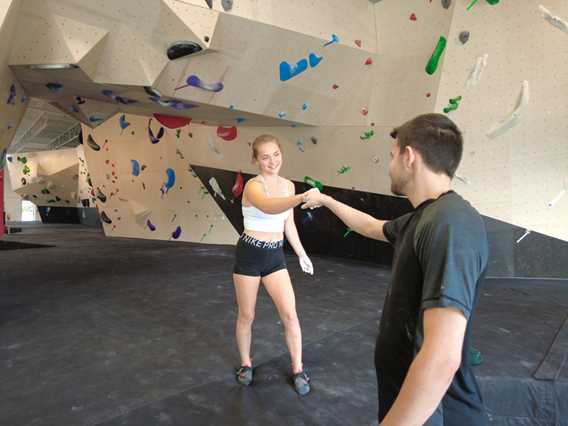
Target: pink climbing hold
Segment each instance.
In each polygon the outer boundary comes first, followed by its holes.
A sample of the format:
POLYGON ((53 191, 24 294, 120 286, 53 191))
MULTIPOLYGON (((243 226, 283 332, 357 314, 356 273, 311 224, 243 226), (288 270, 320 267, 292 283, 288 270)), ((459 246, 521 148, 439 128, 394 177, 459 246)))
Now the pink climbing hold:
POLYGON ((226 141, 231 141, 237 138, 237 128, 234 126, 230 127, 226 127, 220 126, 217 129, 217 136, 221 138, 226 141))
POLYGON ((368 108, 366 107, 362 107, 361 110, 362 115, 367 116, 368 114, 368 108))

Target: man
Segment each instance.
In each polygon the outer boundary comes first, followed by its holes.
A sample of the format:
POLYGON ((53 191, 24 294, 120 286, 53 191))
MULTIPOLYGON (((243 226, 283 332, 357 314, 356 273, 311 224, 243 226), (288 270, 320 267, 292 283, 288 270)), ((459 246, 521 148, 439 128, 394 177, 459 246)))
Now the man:
POLYGON ((386 296, 376 344, 375 361, 378 385, 379 421, 383 426, 398 425, 416 425, 475 426, 487 424, 487 418, 478 386, 467 360, 469 344, 471 316, 476 303, 478 287, 483 279, 488 259, 486 230, 481 217, 471 205, 451 189, 451 181, 462 157, 463 143, 461 132, 449 118, 440 114, 424 114, 393 130, 391 135, 396 141, 392 149, 389 170, 392 193, 407 196, 414 208, 412 212, 391 221, 381 221, 317 192, 311 192, 302 208, 327 207, 353 230, 370 238, 387 241, 394 245, 394 254, 391 285, 386 296))

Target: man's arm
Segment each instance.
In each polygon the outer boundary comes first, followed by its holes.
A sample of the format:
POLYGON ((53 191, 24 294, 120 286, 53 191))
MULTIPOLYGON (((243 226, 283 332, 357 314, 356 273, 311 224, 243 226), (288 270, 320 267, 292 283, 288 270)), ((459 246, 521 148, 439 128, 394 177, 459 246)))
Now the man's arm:
POLYGON ((444 308, 432 308, 424 311, 424 343, 411 365, 399 394, 384 420, 380 426, 400 426, 423 425, 435 411, 450 385, 456 372, 460 368, 463 344, 467 321, 463 313, 454 308, 448 307, 444 308))
POLYGON ((387 241, 383 232, 383 227, 386 221, 379 220, 369 215, 340 202, 327 195, 316 192, 310 192, 307 196, 307 202, 302 207, 303 209, 316 207, 322 205, 329 209, 350 228, 361 235, 374 239, 383 241, 387 241))

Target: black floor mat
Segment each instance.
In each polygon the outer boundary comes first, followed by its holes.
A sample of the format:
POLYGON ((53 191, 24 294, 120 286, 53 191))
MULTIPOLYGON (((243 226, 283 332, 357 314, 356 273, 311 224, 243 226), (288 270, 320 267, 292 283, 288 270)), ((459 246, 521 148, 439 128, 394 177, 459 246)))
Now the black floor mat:
POLYGON ((47 245, 33 244, 17 242, 9 241, 0 241, 0 250, 12 250, 27 249, 40 248, 44 248, 55 247, 52 245, 47 245))

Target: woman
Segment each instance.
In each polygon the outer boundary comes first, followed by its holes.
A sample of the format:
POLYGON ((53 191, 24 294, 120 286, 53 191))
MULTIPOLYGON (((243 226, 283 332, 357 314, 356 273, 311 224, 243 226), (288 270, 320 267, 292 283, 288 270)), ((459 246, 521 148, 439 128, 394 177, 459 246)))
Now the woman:
POLYGON ((313 267, 300 241, 294 221, 293 208, 305 201, 305 194, 295 195, 294 183, 279 176, 282 161, 281 148, 277 139, 270 135, 263 135, 256 138, 252 145, 253 161, 259 168, 259 175, 246 183, 242 200, 242 209, 244 220, 244 231, 238 242, 236 250, 236 260, 233 277, 238 307, 238 316, 236 326, 236 338, 242 366, 236 370, 237 382, 242 385, 251 385, 253 380, 252 360, 250 355, 251 343, 251 332, 259 286, 262 282, 277 309, 285 330, 285 338, 291 358, 292 376, 295 390, 302 396, 310 392, 309 377, 302 365, 302 350, 301 331, 295 305, 295 296, 287 269, 283 249, 283 233, 297 255, 302 269, 306 273, 313 274, 313 267))

